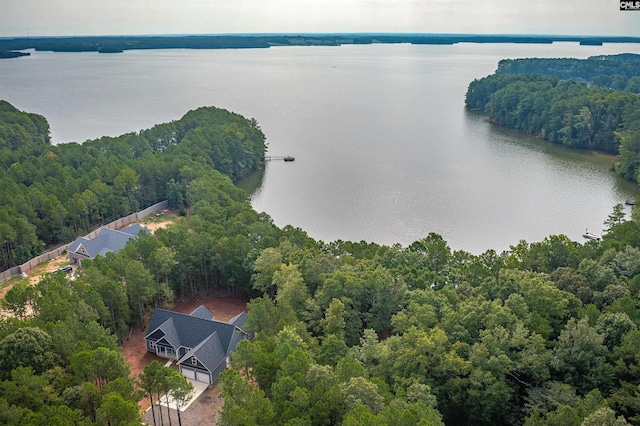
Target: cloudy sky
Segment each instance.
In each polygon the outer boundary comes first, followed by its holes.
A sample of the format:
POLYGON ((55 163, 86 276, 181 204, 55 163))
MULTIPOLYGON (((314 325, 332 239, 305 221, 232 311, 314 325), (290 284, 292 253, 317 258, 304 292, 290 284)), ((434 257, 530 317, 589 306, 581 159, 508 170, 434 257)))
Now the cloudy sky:
POLYGON ((23 36, 169 34, 269 33, 360 32, 471 33, 594 35, 623 35, 640 36, 640 11, 619 11, 619 0, 272 0, 0 0, 0 37, 23 36))

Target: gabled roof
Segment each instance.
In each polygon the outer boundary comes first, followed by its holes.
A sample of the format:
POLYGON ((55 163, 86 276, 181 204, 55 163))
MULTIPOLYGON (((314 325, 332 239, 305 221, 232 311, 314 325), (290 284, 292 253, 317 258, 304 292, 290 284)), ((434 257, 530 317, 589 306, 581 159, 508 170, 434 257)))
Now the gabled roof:
POLYGON ((147 233, 149 233, 149 230, 144 226, 139 223, 135 223, 133 224, 120 230, 119 231, 127 234, 134 237, 138 235, 141 230, 143 230, 147 233))
POLYGON ((79 237, 67 247, 69 252, 78 253, 93 259, 97 255, 104 255, 109 252, 114 252, 124 247, 128 240, 138 235, 141 230, 149 231, 144 227, 137 223, 121 230, 113 230, 109 228, 101 228, 96 238, 90 239, 79 237))
POLYGON ((188 361, 191 357, 195 357, 199 361, 211 372, 215 370, 218 366, 226 357, 226 352, 223 348, 218 335, 216 331, 194 348, 187 352, 183 358, 178 361, 179 365, 184 362, 188 363, 188 361))
POLYGON ((214 316, 204 305, 200 305, 200 306, 190 313, 189 316, 197 317, 200 318, 208 320, 213 320, 214 316))
POLYGON ((234 325, 240 329, 243 329, 245 324, 247 320, 247 313, 243 311, 234 317, 229 321, 229 323, 234 325))
POLYGON ((164 338, 172 347, 176 348, 180 348, 180 340, 174 324, 173 318, 170 318, 162 324, 158 329, 164 334, 164 338))
POLYGON ((233 348, 232 344, 234 333, 244 333, 241 329, 230 323, 214 320, 209 320, 193 316, 170 311, 164 309, 158 308, 154 312, 149 324, 145 338, 146 339, 152 335, 156 336, 156 331, 162 329, 168 320, 172 319, 174 329, 180 343, 172 344, 174 348, 178 349, 180 347, 194 348, 216 332, 222 348, 227 356, 233 348))

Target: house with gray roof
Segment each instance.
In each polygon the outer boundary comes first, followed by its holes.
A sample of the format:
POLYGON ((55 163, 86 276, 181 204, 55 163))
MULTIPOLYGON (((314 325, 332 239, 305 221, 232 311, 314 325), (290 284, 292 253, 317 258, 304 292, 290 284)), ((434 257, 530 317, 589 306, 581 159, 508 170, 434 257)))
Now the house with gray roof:
POLYGON ((141 230, 149 233, 147 228, 137 223, 120 230, 115 230, 108 228, 101 228, 96 236, 91 239, 84 237, 80 237, 71 243, 67 249, 71 264, 75 264, 80 265, 83 259, 92 259, 99 255, 103 256, 109 252, 114 252, 124 247, 129 240, 136 237, 141 230))
POLYGON ((156 309, 150 321, 145 338, 146 347, 148 351, 162 357, 176 360, 180 371, 187 378, 206 383, 213 383, 227 367, 231 354, 235 349, 237 343, 243 339, 253 337, 242 329, 246 320, 246 312, 241 313, 228 322, 215 320, 213 315, 204 306, 200 306, 188 315, 162 309, 156 309))

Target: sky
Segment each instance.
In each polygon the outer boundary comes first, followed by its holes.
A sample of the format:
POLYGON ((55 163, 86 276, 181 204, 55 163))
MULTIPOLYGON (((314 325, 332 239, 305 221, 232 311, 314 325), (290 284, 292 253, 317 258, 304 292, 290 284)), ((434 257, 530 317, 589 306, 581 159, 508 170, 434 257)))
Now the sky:
POLYGON ((640 11, 619 11, 619 0, 310 0, 0 0, 0 37, 98 35, 267 33, 311 33, 354 32, 501 34, 603 35, 640 36, 640 11))

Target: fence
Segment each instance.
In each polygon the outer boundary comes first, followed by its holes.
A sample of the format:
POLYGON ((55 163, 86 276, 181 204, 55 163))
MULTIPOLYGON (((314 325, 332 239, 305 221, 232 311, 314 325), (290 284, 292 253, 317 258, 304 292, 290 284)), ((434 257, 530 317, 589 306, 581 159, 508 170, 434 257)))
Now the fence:
MULTIPOLYGON (((136 213, 118 219, 112 222, 99 228, 84 236, 85 238, 90 239, 94 238, 98 233, 102 227, 106 227, 115 230, 120 229, 132 223, 134 223, 146 217, 152 213, 162 210, 167 209, 169 205, 167 199, 136 213)), ((0 273, 0 282, 17 275, 19 275, 33 268, 41 263, 51 260, 59 256, 68 248, 71 243, 68 243, 54 250, 47 252, 35 257, 21 265, 11 268, 0 273)))

